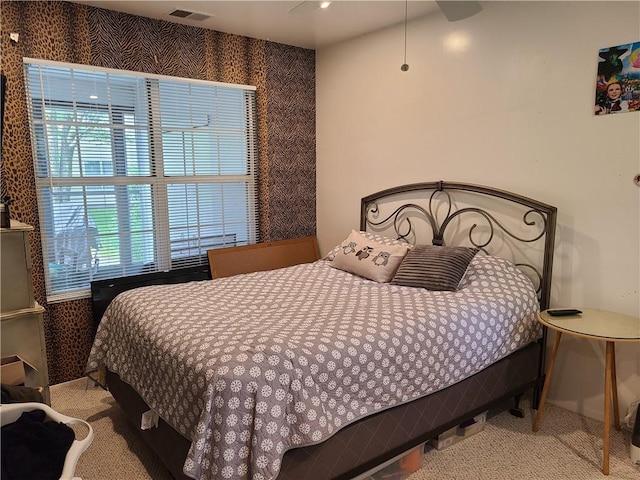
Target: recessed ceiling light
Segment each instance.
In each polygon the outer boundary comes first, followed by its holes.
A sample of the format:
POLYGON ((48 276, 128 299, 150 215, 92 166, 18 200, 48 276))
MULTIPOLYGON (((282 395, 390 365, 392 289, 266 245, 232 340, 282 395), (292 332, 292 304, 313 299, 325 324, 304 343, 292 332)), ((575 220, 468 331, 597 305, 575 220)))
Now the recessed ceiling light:
POLYGON ((97 95, 96 95, 90 95, 89 98, 94 100, 99 98, 98 97, 97 95))
POLYGON ((303 14, 313 12, 319 9, 326 9, 331 5, 331 1, 304 0, 303 0, 294 7, 290 9, 288 13, 293 14, 303 14))
POLYGON ((451 32, 448 36, 446 36, 443 43, 446 49, 451 52, 461 52, 465 51, 469 48, 471 41, 469 35, 461 31, 451 32))

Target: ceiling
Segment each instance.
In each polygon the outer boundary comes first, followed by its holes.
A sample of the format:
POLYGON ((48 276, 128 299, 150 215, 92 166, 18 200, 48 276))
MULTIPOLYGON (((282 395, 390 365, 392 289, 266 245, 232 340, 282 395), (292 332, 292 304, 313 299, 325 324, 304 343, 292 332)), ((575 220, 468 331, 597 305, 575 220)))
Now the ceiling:
MULTIPOLYGON (((133 1, 89 0, 69 0, 74 2, 141 16, 199 27, 311 49, 317 49, 404 22, 405 16, 405 0, 334 0, 327 9, 316 8, 320 2, 310 0, 284 1, 250 1, 246 0, 224 1, 143 0, 133 1), (176 18, 168 14, 176 9, 211 16, 201 21, 185 18, 176 18)), ((406 2, 408 19, 430 14, 442 15, 435 1, 426 0, 406 2)))

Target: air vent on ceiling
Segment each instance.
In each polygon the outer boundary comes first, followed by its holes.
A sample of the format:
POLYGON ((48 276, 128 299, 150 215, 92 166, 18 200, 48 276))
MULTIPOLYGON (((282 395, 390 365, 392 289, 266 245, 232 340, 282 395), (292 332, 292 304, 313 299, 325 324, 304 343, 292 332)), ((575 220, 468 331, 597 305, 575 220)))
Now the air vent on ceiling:
POLYGON ((169 13, 169 17, 170 16, 197 21, 202 21, 212 17, 211 15, 178 9, 175 9, 169 13))

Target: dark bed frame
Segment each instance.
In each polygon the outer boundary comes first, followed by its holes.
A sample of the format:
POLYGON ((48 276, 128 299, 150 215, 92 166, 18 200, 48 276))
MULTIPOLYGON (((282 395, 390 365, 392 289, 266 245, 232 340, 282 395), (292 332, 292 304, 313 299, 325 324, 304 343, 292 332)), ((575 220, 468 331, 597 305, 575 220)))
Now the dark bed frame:
MULTIPOLYGON (((516 404, 511 410, 514 415, 524 416, 518 404, 522 395, 533 390, 532 405, 537 408, 539 392, 544 380, 544 362, 546 335, 545 329, 542 338, 515 352, 467 379, 435 393, 362 419, 347 426, 321 444, 290 450, 285 454, 278 479, 292 480, 309 479, 352 479, 486 410, 513 398, 516 404)), ((549 307, 550 291, 557 210, 552 206, 505 191, 478 185, 440 181, 407 185, 386 190, 362 198, 360 230, 391 232, 399 239, 414 239, 416 221, 426 221, 433 236, 431 243, 444 246, 451 235, 458 239, 463 234, 468 244, 476 246, 487 253, 492 253, 492 246, 496 238, 523 246, 540 242, 541 259, 538 265, 514 260, 536 283, 541 310, 549 307), (459 207, 455 198, 459 195, 469 197, 488 198, 496 198, 516 207, 521 215, 521 224, 533 234, 526 236, 514 233, 493 212, 483 207, 467 206, 459 207), (383 213, 387 205, 392 205, 390 213, 383 213), (463 228, 461 220, 472 218, 463 228), (410 197, 418 200, 404 200, 410 197)), ((176 479, 188 479, 181 470, 191 443, 160 419, 159 427, 151 430, 140 430, 140 434, 176 479)), ((135 425, 140 425, 140 416, 149 408, 136 392, 113 372, 107 372, 107 384, 110 392, 135 425)), ((112 279, 114 295, 109 298, 108 288, 100 288, 100 309, 124 288, 112 279)))

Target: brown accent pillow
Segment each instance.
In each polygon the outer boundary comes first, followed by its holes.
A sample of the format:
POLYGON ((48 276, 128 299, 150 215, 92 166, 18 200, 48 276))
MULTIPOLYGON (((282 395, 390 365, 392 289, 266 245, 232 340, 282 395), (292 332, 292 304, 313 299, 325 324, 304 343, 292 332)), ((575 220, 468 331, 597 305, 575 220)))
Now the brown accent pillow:
POLYGON ((423 288, 434 291, 456 291, 472 259, 478 252, 479 248, 423 245, 416 245, 405 257, 390 283, 396 285, 423 288))

